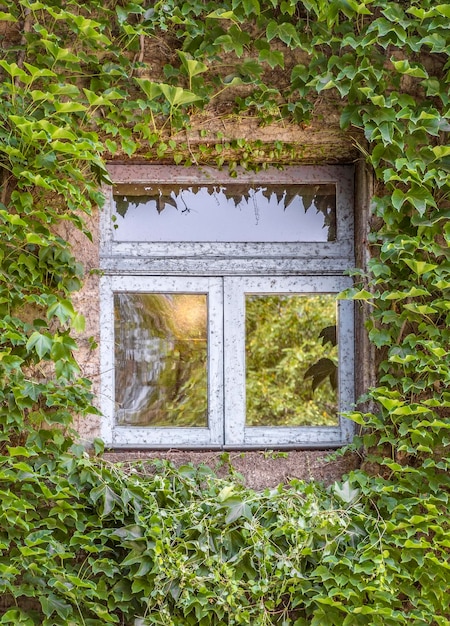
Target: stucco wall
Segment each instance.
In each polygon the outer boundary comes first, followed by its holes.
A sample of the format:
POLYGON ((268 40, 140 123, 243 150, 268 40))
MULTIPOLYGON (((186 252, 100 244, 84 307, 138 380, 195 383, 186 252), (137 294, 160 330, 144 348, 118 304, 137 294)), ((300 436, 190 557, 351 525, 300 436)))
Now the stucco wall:
MULTIPOLYGON (((73 253, 84 266, 84 277, 83 288, 71 295, 75 309, 85 317, 85 330, 76 336, 79 348, 75 356, 80 367, 82 376, 92 381, 92 391, 94 395, 93 405, 99 406, 100 374, 99 344, 100 314, 99 283, 99 213, 97 210, 93 215, 84 218, 88 229, 92 234, 92 241, 84 234, 68 223, 63 223, 59 229, 59 234, 71 243, 73 253)), ((100 435, 100 415, 91 415, 83 418, 75 417, 74 426, 78 433, 82 442, 89 446, 94 439, 100 435)))

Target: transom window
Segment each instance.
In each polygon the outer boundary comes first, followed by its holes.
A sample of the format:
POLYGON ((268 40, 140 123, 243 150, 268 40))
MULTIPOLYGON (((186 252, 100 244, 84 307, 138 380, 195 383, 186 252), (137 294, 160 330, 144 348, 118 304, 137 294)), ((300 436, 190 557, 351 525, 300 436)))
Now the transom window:
POLYGON ((353 304, 335 296, 352 283, 343 271, 353 265, 353 171, 351 167, 297 167, 253 173, 241 172, 237 179, 215 169, 141 165, 127 166, 111 165, 109 170, 113 181, 102 223, 102 334, 101 339, 103 436, 112 446, 151 447, 258 448, 336 446, 350 440, 353 426, 341 414, 353 404, 354 356, 353 304))

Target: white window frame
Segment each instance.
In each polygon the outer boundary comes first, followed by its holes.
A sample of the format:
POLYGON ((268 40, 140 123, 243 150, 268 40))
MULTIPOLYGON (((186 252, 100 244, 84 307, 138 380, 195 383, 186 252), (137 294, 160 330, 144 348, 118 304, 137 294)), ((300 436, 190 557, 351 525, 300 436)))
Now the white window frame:
MULTIPOLYGON (((226 321, 224 328, 224 350, 227 357, 227 365, 224 372, 225 380, 225 440, 228 446, 260 447, 301 446, 335 446, 351 440, 352 424, 348 419, 340 418, 338 427, 305 426, 297 427, 246 427, 245 364, 245 295, 250 294, 299 294, 312 295, 337 293, 352 285, 347 277, 302 276, 298 277, 235 277, 226 279, 224 283, 224 317, 226 321)), ((352 354, 354 343, 354 308, 352 302, 337 300, 338 312, 337 321, 339 354, 338 373, 339 406, 338 415, 350 409, 354 396, 354 359, 352 354)))
MULTIPOLYGON (((350 409, 354 401, 354 314, 352 302, 338 301, 339 360, 339 425, 335 427, 245 427, 245 294, 271 294, 292 293, 305 294, 338 293, 352 284, 351 279, 343 275, 345 270, 354 266, 353 201, 354 169, 350 166, 307 167, 288 167, 282 171, 272 169, 257 173, 239 172, 237 182, 250 185, 277 184, 335 184, 337 210, 336 241, 316 243, 226 243, 182 242, 175 244, 144 242, 119 242, 114 240, 112 187, 105 190, 107 200, 101 219, 101 370, 102 439, 111 447, 232 449, 269 448, 319 448, 337 447, 351 441, 354 424, 340 414, 350 409), (115 422, 114 357, 114 324, 113 295, 120 292, 203 293, 208 294, 208 428, 171 428, 118 426, 115 422)), ((176 184, 196 185, 236 183, 228 174, 211 168, 189 168, 170 166, 112 164, 108 169, 114 184, 176 184)))
POLYGON ((116 446, 135 446, 178 447, 186 445, 186 440, 200 447, 214 447, 223 445, 223 344, 222 340, 223 322, 223 292, 220 278, 199 277, 188 278, 176 276, 163 277, 127 276, 114 276, 101 280, 102 322, 101 357, 103 377, 102 428, 102 438, 116 446), (115 401, 114 328, 114 293, 127 293, 181 293, 206 294, 208 307, 208 427, 202 428, 158 428, 126 427, 115 425, 115 401))

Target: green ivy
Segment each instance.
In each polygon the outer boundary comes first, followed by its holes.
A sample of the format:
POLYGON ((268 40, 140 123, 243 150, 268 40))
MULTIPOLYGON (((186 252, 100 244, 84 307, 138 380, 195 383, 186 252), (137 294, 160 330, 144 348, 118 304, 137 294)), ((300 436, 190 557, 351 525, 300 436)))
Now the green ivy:
POLYGON ((450 622, 449 485, 450 201, 449 93, 450 3, 427 0, 222 0, 218 2, 166 0, 151 5, 144 0, 3 0, 0 9, 0 296, 0 582, 1 624, 122 624, 141 626, 148 624, 228 624, 340 626, 407 624, 444 626, 450 622), (113 468, 99 458, 89 458, 70 436, 72 416, 93 413, 90 382, 80 375, 73 332, 83 330, 84 319, 73 307, 71 296, 82 284, 83 272, 59 226, 68 222, 90 237, 83 218, 103 203, 99 183, 108 182, 105 158, 139 156, 150 160, 227 165, 231 170, 297 161, 302 148, 206 134, 195 149, 186 139, 193 118, 204 115, 254 116, 262 123, 308 124, 322 99, 340 108, 342 130, 358 128, 366 139, 360 153, 374 172, 378 189, 372 205, 371 259, 367 268, 355 273, 356 287, 347 294, 370 306, 369 335, 379 354, 378 384, 366 394, 371 411, 355 411, 349 416, 364 429, 354 446, 364 450, 363 468, 332 488, 298 482, 263 494, 246 489, 234 473, 224 481, 203 467, 113 468))

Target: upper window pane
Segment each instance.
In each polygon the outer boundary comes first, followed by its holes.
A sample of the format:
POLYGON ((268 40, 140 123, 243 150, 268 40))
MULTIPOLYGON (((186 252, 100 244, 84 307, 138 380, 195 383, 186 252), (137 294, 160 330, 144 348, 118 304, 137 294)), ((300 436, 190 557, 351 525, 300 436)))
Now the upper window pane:
POLYGON ((150 184, 146 185, 122 184, 114 189, 113 202, 114 240, 122 242, 272 242, 330 242, 336 240, 336 188, 334 184, 266 184, 252 187, 247 184, 228 184, 222 185, 183 186, 150 184))

